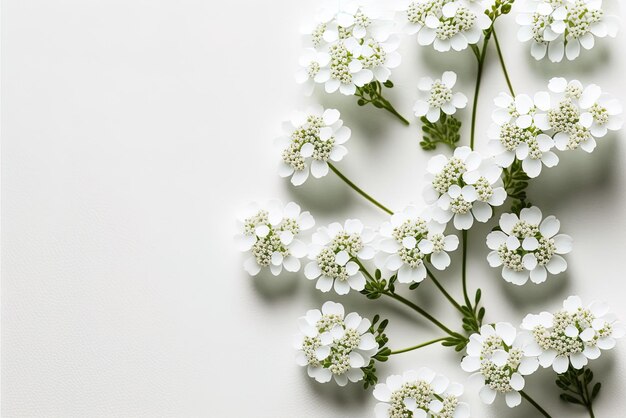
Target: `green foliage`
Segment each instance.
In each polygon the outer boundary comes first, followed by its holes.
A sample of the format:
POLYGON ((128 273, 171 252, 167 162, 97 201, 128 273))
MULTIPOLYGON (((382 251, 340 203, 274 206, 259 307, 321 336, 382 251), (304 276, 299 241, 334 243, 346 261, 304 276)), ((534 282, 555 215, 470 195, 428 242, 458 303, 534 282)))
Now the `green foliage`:
POLYGON ((462 351, 466 346, 469 341, 467 338, 459 334, 458 333, 455 337, 451 336, 444 340, 443 339, 442 345, 446 347, 454 347, 455 351, 458 352, 462 351))
POLYGON ((527 175, 523 170, 521 161, 515 159, 512 165, 508 168, 504 169, 503 174, 503 180, 504 186, 509 198, 513 199, 514 201, 512 205, 512 211, 517 214, 525 207, 531 207, 530 203, 526 201, 527 197, 526 190, 528 186, 530 178, 527 175))
MULTIPOLYGON (((478 307, 482 296, 482 291, 478 289, 475 296, 473 307, 465 306, 461 306, 461 310, 463 315, 462 321, 464 330, 469 334, 480 332, 480 328, 482 325, 485 313, 485 307, 478 307)), ((441 344, 448 347, 454 347, 457 352, 463 351, 469 341, 467 337, 457 334, 456 336, 448 338, 441 344)))
POLYGON ((500 16, 510 13, 513 4, 516 0, 496 0, 492 7, 485 12, 493 22, 500 16))
POLYGON ((361 87, 357 87, 355 94, 358 98, 357 103, 359 106, 363 106, 367 104, 371 104, 377 108, 387 110, 398 118, 403 124, 408 125, 411 123, 397 112, 390 102, 383 97, 382 92, 383 86, 387 88, 393 88, 394 84, 390 79, 381 84, 379 81, 374 81, 361 87))
POLYGON ((439 143, 447 145, 454 150, 460 139, 460 134, 461 122, 452 116, 448 116, 444 112, 436 123, 432 123, 425 117, 421 117, 423 135, 423 139, 420 143, 420 146, 425 150, 434 150, 439 143))
POLYGON ((478 308, 481 299, 482 293, 481 289, 478 289, 475 296, 474 307, 462 306, 464 316, 462 320, 464 330, 471 334, 471 333, 475 333, 480 332, 485 313, 485 308, 483 307, 478 308))
POLYGON ((378 268, 375 272, 374 278, 367 281, 364 289, 360 293, 366 296, 367 298, 372 300, 380 298, 382 294, 395 291, 395 284, 397 277, 396 275, 391 276, 388 280, 382 278, 381 272, 378 268))
POLYGON ((380 316, 376 314, 372 321, 372 324, 369 330, 374 335, 379 348, 377 352, 370 361, 368 365, 361 368, 364 373, 364 388, 366 389, 371 386, 373 386, 377 383, 378 379, 376 375, 375 361, 384 362, 388 360, 391 350, 385 346, 387 345, 388 339, 384 332, 388 324, 388 320, 384 320, 380 321, 380 316))
POLYGON ((564 391, 559 397, 566 402, 583 406, 592 414, 592 403, 599 393, 601 388, 601 383, 597 382, 590 388, 594 377, 592 372, 589 368, 585 367, 579 370, 575 369, 570 365, 568 371, 558 375, 556 382, 557 386, 564 391))
POLYGON ((370 103, 377 108, 387 108, 388 103, 382 96, 382 87, 393 88, 393 82, 390 80, 388 80, 382 84, 378 81, 374 81, 361 87, 357 87, 355 95, 359 98, 357 102, 359 106, 363 106, 370 103))

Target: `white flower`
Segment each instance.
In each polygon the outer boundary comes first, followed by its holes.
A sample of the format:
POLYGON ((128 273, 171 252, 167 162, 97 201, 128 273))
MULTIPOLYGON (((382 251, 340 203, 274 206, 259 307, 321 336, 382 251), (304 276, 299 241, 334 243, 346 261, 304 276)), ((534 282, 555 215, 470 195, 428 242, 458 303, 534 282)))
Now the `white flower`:
POLYGON ((483 325, 478 333, 471 334, 467 348, 467 356, 463 358, 461 365, 462 369, 468 372, 480 372, 474 376, 483 384, 478 395, 485 404, 492 404, 498 393, 504 394, 507 405, 512 408, 522 403, 519 391, 523 390, 525 383, 524 376, 534 373, 538 367, 537 358, 527 354, 525 348, 526 342, 523 334, 518 335, 517 330, 510 323, 498 323, 494 326, 488 325, 483 325))
POLYGON ((544 95, 543 103, 539 104, 546 112, 545 119, 550 129, 554 131, 554 138, 556 146, 559 150, 571 150, 580 148, 587 152, 592 152, 596 146, 596 139, 605 136, 609 130, 620 130, 623 123, 621 116, 622 108, 619 102, 611 96, 602 92, 599 86, 592 84, 585 87, 577 80, 567 81, 566 79, 557 77, 550 80, 548 87, 551 93, 550 95, 544 95))
POLYGON ((454 227, 460 230, 468 230, 473 224, 474 218, 480 222, 487 222, 491 217, 493 213, 492 207, 503 205, 507 195, 505 190, 501 185, 500 177, 502 169, 482 158, 480 154, 464 146, 455 149, 453 157, 449 159, 443 155, 438 155, 431 158, 427 166, 427 180, 431 180, 424 190, 424 196, 426 203, 431 204, 433 219, 442 223, 446 223, 454 217, 454 227))
POLYGON ((339 162, 347 153, 347 149, 343 144, 350 138, 351 132, 349 128, 344 126, 337 109, 324 109, 320 106, 309 108, 307 112, 294 112, 290 120, 283 123, 284 135, 276 139, 276 145, 280 150, 282 160, 277 171, 281 177, 291 176, 291 183, 297 186, 303 184, 309 176, 309 169, 314 178, 320 178, 326 175, 329 170, 328 161, 339 162))
POLYGON ((319 51, 313 48, 306 48, 300 59, 299 63, 301 67, 296 73, 295 77, 298 84, 304 84, 305 89, 305 93, 308 97, 313 93, 316 81, 315 80, 321 69, 329 66, 331 58, 327 52, 319 51))
POLYGON ((602 8, 602 0, 525 0, 520 6, 521 10, 516 19, 521 26, 518 32, 518 38, 521 42, 532 41, 531 54, 538 61, 547 55, 552 62, 560 62, 564 56, 569 60, 573 60, 579 56, 581 47, 591 49, 595 43, 594 37, 616 36, 619 28, 616 18, 612 16, 606 16, 602 8))
POLYGON ((542 221, 542 213, 538 207, 522 208, 519 218, 516 214, 510 213, 502 214, 499 223, 502 230, 491 232, 487 237, 487 246, 492 250, 486 258, 492 267, 502 266, 502 277, 508 282, 518 285, 524 285, 529 279, 534 283, 541 283, 546 281, 548 272, 552 274, 559 274, 567 269, 567 262, 560 254, 569 253, 572 249, 572 238, 564 234, 557 234, 561 223, 553 216, 548 216, 542 221))
POLYGON ((417 39, 419 44, 424 46, 433 44, 435 50, 443 52, 452 49, 459 51, 467 48, 468 44, 476 44, 480 39, 483 31, 491 26, 491 20, 484 12, 486 8, 482 1, 448 0, 416 0, 410 2, 403 12, 403 18, 406 22, 406 29, 409 34, 418 34, 417 39))
POLYGON ((433 123, 439 120, 441 111, 448 115, 453 115, 457 109, 465 108, 467 104, 467 98, 464 94, 459 92, 453 93, 452 91, 457 79, 457 74, 451 71, 445 71, 440 79, 434 80, 428 77, 421 78, 418 87, 421 92, 422 99, 418 100, 413 108, 415 115, 419 117, 426 116, 429 121, 433 123))
POLYGON ((271 201, 264 207, 252 203, 239 217, 240 234, 236 235, 235 240, 238 247, 241 251, 252 253, 244 262, 244 269, 252 276, 257 275, 263 267, 269 267, 272 274, 279 275, 284 267, 287 271, 294 272, 299 271, 301 264, 299 259, 305 256, 307 251, 305 244, 296 238, 300 233, 313 227, 315 221, 308 211, 303 213, 296 203, 291 202, 284 206, 279 201, 271 201))
POLYGON ((563 303, 563 309, 554 314, 545 312, 536 315, 530 314, 525 317, 521 327, 531 332, 534 340, 527 348, 530 354, 539 356, 539 363, 546 368, 551 366, 555 372, 560 374, 566 372, 570 364, 576 369, 584 367, 590 360, 598 358, 603 350, 612 349, 617 344, 615 340, 624 336, 626 329, 621 323, 617 322, 615 316, 609 312, 609 306, 603 303, 593 302, 587 307, 583 307, 581 299, 577 296, 570 296, 563 303))
POLYGON ((331 93, 338 90, 345 95, 354 95, 357 89, 373 81, 384 82, 388 80, 392 69, 397 67, 401 61, 400 54, 396 51, 399 45, 399 37, 393 33, 394 21, 387 19, 372 7, 366 7, 354 1, 339 2, 339 7, 325 10, 319 17, 316 26, 305 31, 311 48, 307 49, 300 63, 302 67, 298 72, 296 77, 298 82, 310 84, 310 80, 325 85, 326 92, 331 93))
POLYGON ((309 256, 312 261, 305 266, 305 276, 311 280, 317 279, 316 288, 323 292, 327 292, 334 287, 335 292, 340 295, 348 294, 351 288, 359 292, 364 289, 366 281, 360 269, 357 259, 368 260, 374 257, 375 251, 370 244, 374 237, 374 232, 364 227, 360 220, 350 219, 345 221, 344 227, 338 223, 333 223, 326 227, 319 228, 312 238, 313 242, 310 247, 309 256))
MULTIPOLYGON (((548 129, 546 117, 538 120, 545 123, 539 127, 534 119, 537 110, 533 98, 524 94, 513 97, 506 93, 501 93, 494 101, 497 108, 492 115, 493 123, 488 131, 489 146, 497 164, 502 167, 509 167, 516 159, 522 162, 522 168, 530 178, 535 178, 541 173, 542 164, 552 168, 560 162, 558 156, 550 150, 555 146, 553 139, 542 131, 548 129)), ((537 93, 539 100, 544 98, 542 93, 537 93)))
POLYGON ((390 221, 382 224, 379 232, 382 237, 380 244, 380 251, 375 262, 379 268, 386 268, 393 272, 397 272, 397 278, 400 283, 412 283, 421 282, 426 277, 427 273, 424 262, 428 261, 439 270, 443 270, 450 265, 451 260, 447 252, 456 250, 459 243, 458 237, 451 235, 445 236, 444 233, 446 225, 432 220, 428 221, 424 218, 419 216, 417 209, 411 206, 402 211, 392 215, 390 221))
POLYGON ((438 374, 427 368, 421 368, 416 371, 411 370, 399 375, 388 376, 385 382, 377 384, 373 392, 374 397, 380 401, 375 408, 375 418, 403 418, 407 417, 420 418, 434 417, 439 418, 469 418, 470 414, 469 405, 458 400, 463 393, 463 385, 456 383, 451 383, 447 377, 438 374))
POLYGON ((322 311, 316 309, 308 311, 305 316, 300 318, 298 323, 301 335, 296 336, 295 347, 298 351, 296 357, 297 364, 301 366, 307 366, 308 375, 321 383, 329 382, 333 377, 338 386, 345 386, 349 381, 357 382, 363 379, 363 372, 361 368, 368 365, 371 358, 378 350, 378 344, 374 336, 369 330, 371 326, 370 321, 353 312, 344 317, 344 307, 338 303, 327 301, 322 307, 322 311))

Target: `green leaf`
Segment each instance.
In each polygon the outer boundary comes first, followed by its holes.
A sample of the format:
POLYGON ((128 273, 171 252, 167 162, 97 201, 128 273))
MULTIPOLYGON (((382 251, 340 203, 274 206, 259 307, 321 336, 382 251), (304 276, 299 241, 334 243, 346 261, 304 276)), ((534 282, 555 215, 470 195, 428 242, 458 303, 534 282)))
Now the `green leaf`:
POLYGON ((597 396, 601 388, 601 383, 596 383, 590 391, 589 387, 594 377, 593 373, 589 368, 585 367, 581 369, 575 369, 570 365, 568 369, 564 374, 559 374, 555 384, 565 392, 560 394, 560 398, 565 401, 570 403, 583 405, 590 411, 592 407, 593 399, 597 396))
POLYGON ((599 382, 595 384, 592 390, 591 397, 592 400, 596 398, 599 393, 601 389, 601 383, 599 382))
POLYGON ((567 402, 575 404, 581 404, 582 406, 583 402, 582 401, 568 394, 563 393, 560 396, 561 399, 567 402))
POLYGON ((425 117, 420 118, 422 125, 423 140, 420 143, 421 148, 428 151, 436 149, 438 144, 443 144, 448 146, 452 149, 455 149, 460 139, 460 134, 461 122, 452 116, 448 116, 443 113, 437 122, 432 123, 425 117))

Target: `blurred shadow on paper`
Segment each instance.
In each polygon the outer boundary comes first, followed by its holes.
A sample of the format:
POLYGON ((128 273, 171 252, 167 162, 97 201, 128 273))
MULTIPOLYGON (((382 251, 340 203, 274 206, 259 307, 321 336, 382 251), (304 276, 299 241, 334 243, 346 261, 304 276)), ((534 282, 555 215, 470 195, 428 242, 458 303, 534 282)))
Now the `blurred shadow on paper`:
POLYGON ((283 270, 283 271, 279 276, 275 276, 267 269, 263 269, 256 277, 250 277, 250 281, 253 287, 265 302, 274 302, 283 298, 291 297, 298 291, 299 283, 302 279, 299 272, 294 273, 283 270))

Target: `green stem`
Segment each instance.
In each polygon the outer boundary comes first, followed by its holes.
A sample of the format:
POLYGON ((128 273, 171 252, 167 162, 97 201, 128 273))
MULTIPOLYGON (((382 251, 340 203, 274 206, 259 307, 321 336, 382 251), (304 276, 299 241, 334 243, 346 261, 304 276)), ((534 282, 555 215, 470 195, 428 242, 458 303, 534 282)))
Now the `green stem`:
POLYGON ((475 49, 473 49, 477 58, 478 62, 478 68, 477 77, 474 95, 472 113, 471 127, 470 148, 474 149, 475 130, 477 111, 477 106, 481 84, 482 77, 484 64, 487 50, 487 46, 489 41, 489 36, 486 34, 483 42, 482 51, 479 52, 475 49))
POLYGON ((462 234, 462 284, 464 297, 466 305, 468 308, 472 309, 472 305, 467 292, 467 246, 468 248, 467 241, 468 231, 463 229, 462 234))
POLYGON ((411 351, 434 344, 441 341, 447 340, 448 337, 443 337, 441 338, 435 339, 418 345, 399 350, 393 351, 389 355, 399 354, 411 351))
POLYGON ((376 280, 369 272, 358 258, 354 257, 353 259, 359 267, 361 271, 362 272, 372 281, 376 281, 376 280))
POLYGON ((332 171, 349 186, 366 199, 382 210, 391 215, 393 215, 393 212, 373 198, 356 185, 345 176, 332 164, 328 163, 329 166, 332 171))
POLYGON ((542 407, 527 394, 523 391, 519 391, 520 395, 535 407, 544 417, 548 418, 552 418, 542 407))
POLYGON ((595 418, 595 414, 594 414, 592 406, 592 401, 589 392, 587 383, 583 383, 586 400, 586 406, 590 416, 590 418, 595 418))
POLYGON ((459 334, 454 332, 444 325, 423 309, 418 306, 410 301, 399 295, 390 291, 386 291, 382 293, 402 303, 411 308, 431 322, 445 332, 451 336, 455 338, 465 338, 459 334))
POLYGON ((406 119, 398 112, 396 110, 391 104, 389 101, 384 98, 381 93, 379 97, 384 109, 385 109, 389 112, 397 117, 402 123, 406 125, 410 125, 410 122, 406 119))
POLYGON ((516 96, 510 80, 508 73, 500 46, 495 29, 495 26, 492 30, 496 48, 504 75, 510 92, 512 96, 516 96))
POLYGON ((435 277, 429 269, 427 269, 427 273, 435 285, 450 302, 454 307, 462 313, 463 313, 463 311, 460 305, 445 289, 435 277))

